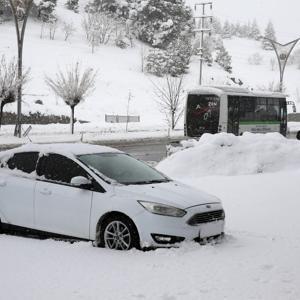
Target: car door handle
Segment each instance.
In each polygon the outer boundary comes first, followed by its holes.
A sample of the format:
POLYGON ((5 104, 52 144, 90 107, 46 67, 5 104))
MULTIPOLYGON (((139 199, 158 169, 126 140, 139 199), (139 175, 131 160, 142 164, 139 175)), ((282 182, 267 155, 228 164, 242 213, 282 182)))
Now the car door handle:
POLYGON ((47 189, 43 189, 39 191, 41 192, 40 193, 47 196, 47 195, 51 195, 53 193, 49 190, 47 189))
POLYGON ((0 181, 0 187, 5 187, 7 183, 5 182, 7 181, 1 180, 0 181))

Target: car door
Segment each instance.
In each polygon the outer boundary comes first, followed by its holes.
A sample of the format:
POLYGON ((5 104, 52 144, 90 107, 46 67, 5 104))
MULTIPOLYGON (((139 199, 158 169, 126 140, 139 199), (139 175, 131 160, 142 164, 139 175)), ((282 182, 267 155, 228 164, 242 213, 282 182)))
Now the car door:
POLYGON ((64 156, 57 154, 43 155, 39 160, 37 171, 38 176, 35 197, 35 225, 37 229, 49 232, 76 237, 85 238, 89 238, 89 227, 90 213, 93 193, 92 190, 80 188, 71 185, 71 179, 77 176, 89 177, 86 171, 74 161, 64 156))
POLYGON ((2 222, 19 226, 30 228, 34 227, 34 212, 33 207, 35 184, 36 186, 35 173, 38 156, 38 152, 25 152, 23 153, 16 153, 6 162, 1 162, 0 177, 0 214, 4 220, 2 222))

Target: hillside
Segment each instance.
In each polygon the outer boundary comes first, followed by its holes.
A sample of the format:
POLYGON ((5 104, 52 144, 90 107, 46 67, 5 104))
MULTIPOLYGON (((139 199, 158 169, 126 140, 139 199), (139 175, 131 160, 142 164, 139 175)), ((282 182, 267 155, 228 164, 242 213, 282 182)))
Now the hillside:
MULTIPOLYGON (((31 79, 26 88, 25 92, 23 108, 24 113, 34 112, 38 111, 49 114, 69 114, 69 108, 48 89, 44 81, 45 75, 53 76, 58 68, 62 69, 78 61, 83 66, 89 66, 98 71, 96 90, 86 101, 78 106, 75 112, 77 118, 91 122, 91 124, 82 126, 108 128, 113 126, 104 122, 105 114, 126 114, 128 95, 132 95, 129 110, 130 114, 139 115, 142 123, 136 124, 130 124, 131 128, 145 129, 150 128, 154 129, 167 128, 164 115, 160 111, 155 99, 152 81, 158 83, 161 79, 142 72, 141 67, 141 48, 146 46, 135 40, 133 48, 121 49, 116 47, 113 43, 98 47, 93 55, 85 37, 81 24, 83 17, 83 10, 84 2, 81 3, 80 14, 76 14, 63 8, 64 1, 58 1, 57 13, 59 20, 59 24, 54 41, 50 40, 45 31, 44 38, 40 38, 41 24, 35 20, 30 20, 27 27, 24 52, 24 66, 31 69, 30 74, 31 79), (73 22, 77 29, 74 35, 65 43, 62 29, 62 22, 73 22), (42 100, 44 105, 35 104, 35 100, 42 100)), ((232 57, 233 76, 241 79, 246 86, 256 88, 267 88, 272 82, 277 83, 279 75, 277 68, 271 72, 270 59, 276 55, 271 51, 263 51, 260 47, 260 43, 250 40, 234 38, 229 40, 224 40, 224 44, 232 57), (262 64, 257 66, 249 65, 248 58, 255 53, 259 53, 263 58, 262 64)), ((16 56, 16 41, 14 24, 10 22, 0 24, 0 55, 4 54, 8 57, 16 56)), ((230 82, 228 74, 214 63, 212 67, 204 66, 204 84, 222 84, 230 82)), ((296 98, 298 84, 300 80, 300 71, 294 66, 288 66, 286 70, 285 81, 288 92, 292 99, 296 98)), ((189 71, 184 80, 186 89, 197 86, 199 73, 199 61, 197 57, 192 57, 189 71)), ((15 111, 16 104, 6 105, 5 111, 15 111)), ((183 128, 182 119, 177 128, 183 128)))

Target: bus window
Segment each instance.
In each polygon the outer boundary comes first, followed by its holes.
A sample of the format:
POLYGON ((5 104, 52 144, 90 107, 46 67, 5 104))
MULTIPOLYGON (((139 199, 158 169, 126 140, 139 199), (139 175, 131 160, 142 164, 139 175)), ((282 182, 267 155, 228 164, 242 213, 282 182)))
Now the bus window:
POLYGON ((255 116, 255 120, 260 121, 264 121, 268 119, 267 108, 267 99, 265 98, 258 98, 256 99, 255 116))
POLYGON ((280 121, 279 104, 279 99, 273 98, 271 98, 267 100, 267 104, 268 120, 273 121, 280 121))
POLYGON ((187 136, 200 136, 204 133, 218 133, 220 101, 218 96, 212 95, 189 95, 187 101, 186 124, 187 136))
POLYGON ((264 121, 262 122, 269 121, 280 121, 279 104, 279 99, 274 98, 252 97, 240 97, 240 121, 255 122, 264 121))

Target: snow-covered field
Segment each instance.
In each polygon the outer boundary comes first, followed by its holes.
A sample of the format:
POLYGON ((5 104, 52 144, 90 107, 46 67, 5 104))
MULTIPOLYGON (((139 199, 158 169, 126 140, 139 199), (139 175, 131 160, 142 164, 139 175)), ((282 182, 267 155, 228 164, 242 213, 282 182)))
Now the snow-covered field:
POLYGON ((162 249, 146 252, 137 251, 121 252, 95 248, 88 242, 71 243, 51 240, 41 240, 4 235, 0 235, 0 299, 20 300, 57 299, 152 299, 172 300, 227 299, 298 300, 300 296, 300 258, 299 185, 300 171, 299 164, 294 165, 293 160, 299 160, 300 141, 291 142, 277 136, 269 135, 264 145, 262 136, 251 135, 240 137, 222 134, 214 137, 204 136, 201 145, 176 153, 158 166, 170 176, 195 187, 216 195, 222 199, 226 213, 226 237, 221 244, 201 246, 195 243, 186 243, 176 249, 162 249), (229 168, 226 160, 230 157, 239 157, 240 154, 243 158, 238 173, 229 168), (275 168, 256 169, 256 163, 270 162, 270 159, 278 159, 274 163, 275 168), (205 158, 211 164, 203 164, 203 147, 209 150, 205 158), (227 170, 223 176, 213 164, 218 162, 219 168, 227 170), (224 165, 219 164, 220 157, 224 157, 224 165), (275 140, 277 145, 276 150, 272 144, 275 140), (198 176, 194 171, 202 169, 198 176), (185 160, 186 155, 190 157, 190 161, 185 160), (294 156, 288 160, 289 153, 294 156), (248 149, 250 142, 254 146, 248 149), (251 163, 254 167, 249 171, 251 163), (181 167, 174 169, 172 165, 181 167), (205 168, 209 176, 205 176, 205 168))

